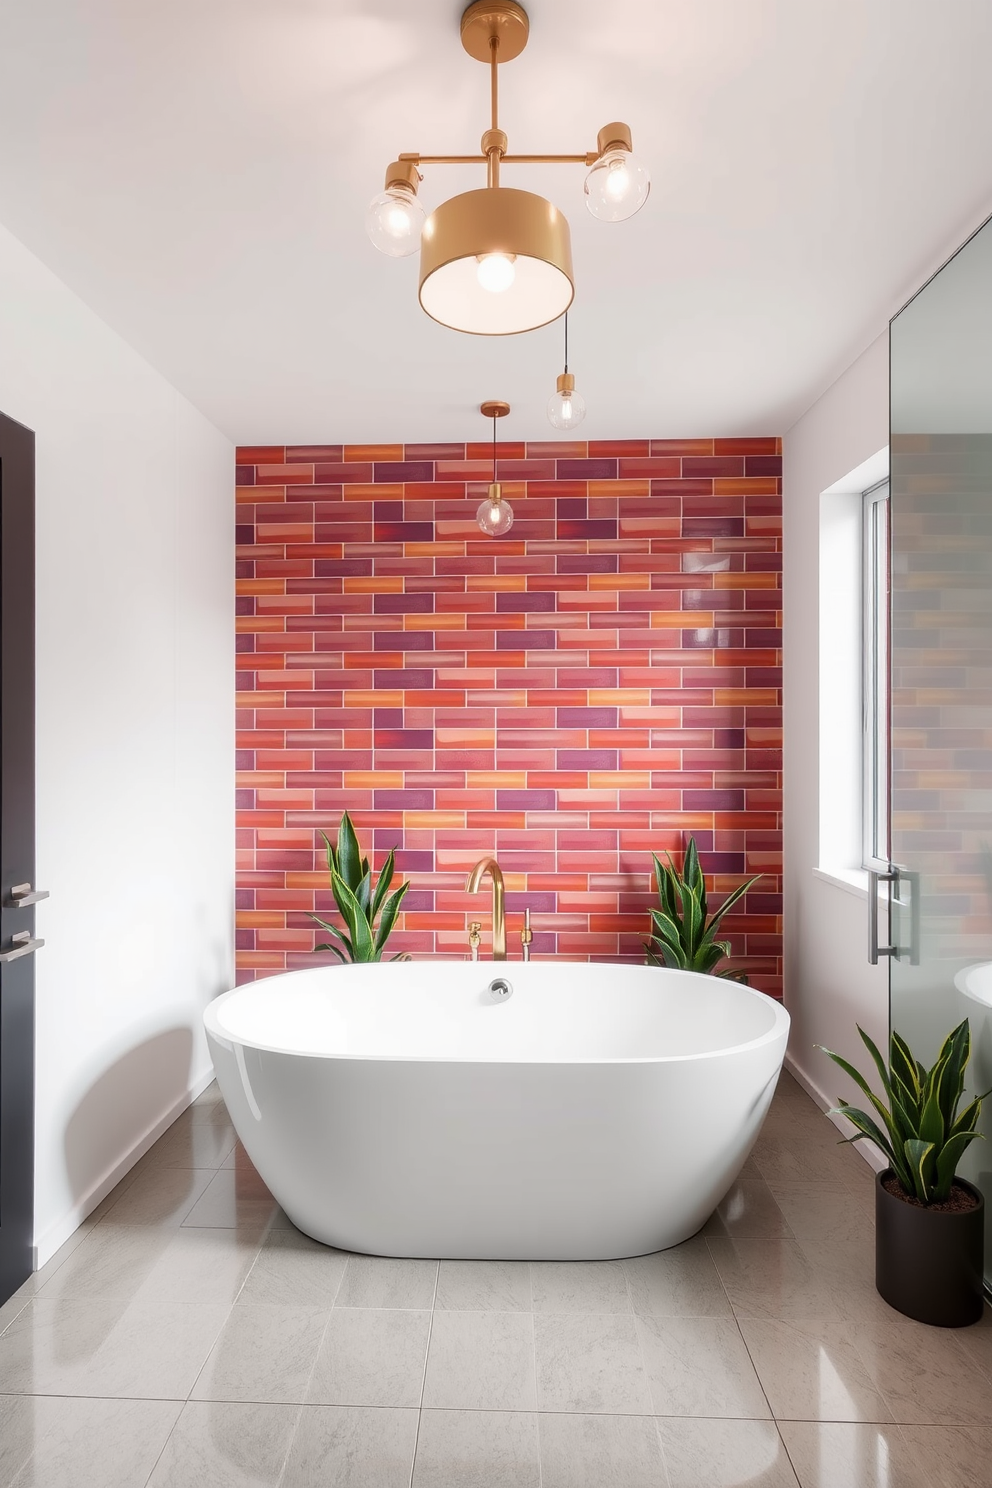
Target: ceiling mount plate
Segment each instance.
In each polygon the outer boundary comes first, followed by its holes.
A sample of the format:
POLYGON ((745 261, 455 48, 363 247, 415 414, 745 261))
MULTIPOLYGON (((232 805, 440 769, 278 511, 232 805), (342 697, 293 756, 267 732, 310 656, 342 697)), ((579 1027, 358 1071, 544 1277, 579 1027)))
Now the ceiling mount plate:
POLYGON ((489 64, 491 60, 490 40, 495 36, 499 38, 498 59, 500 63, 512 60, 521 54, 526 45, 529 32, 529 19, 523 8, 513 0, 475 0, 463 13, 461 21, 461 41, 466 52, 476 60, 489 64))
POLYGON ((483 402, 480 406, 480 410, 484 417, 488 419, 504 417, 510 413, 510 407, 509 403, 499 400, 490 400, 483 402))

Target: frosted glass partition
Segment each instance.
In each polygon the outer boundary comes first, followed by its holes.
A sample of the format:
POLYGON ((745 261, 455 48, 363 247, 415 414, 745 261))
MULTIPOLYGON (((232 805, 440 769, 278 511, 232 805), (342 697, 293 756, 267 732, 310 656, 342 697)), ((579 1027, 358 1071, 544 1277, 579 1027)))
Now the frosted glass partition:
MULTIPOLYGON (((891 1021, 920 1059, 930 1062, 943 1036, 966 1015, 971 1021, 974 1051, 969 1083, 973 1091, 992 1087, 992 224, 986 224, 891 323, 891 762, 890 857, 900 873, 892 907, 890 936, 899 953, 890 959, 891 1021)), ((992 1140, 974 1144, 961 1169, 992 1200, 992 1140)), ((988 1225, 986 1276, 992 1278, 992 1229, 988 1225)), ((992 1100, 983 1114, 983 1130, 992 1138, 992 1100)))

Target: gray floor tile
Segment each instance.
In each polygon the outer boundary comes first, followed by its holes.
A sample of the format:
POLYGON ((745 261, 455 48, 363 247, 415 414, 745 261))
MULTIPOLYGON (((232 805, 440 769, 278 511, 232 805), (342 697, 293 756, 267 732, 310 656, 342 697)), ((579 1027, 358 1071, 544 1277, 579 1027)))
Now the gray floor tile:
MULTIPOLYGON (((683 1418, 659 1420, 658 1425, 670 1488, 740 1488, 797 1488, 797 1481, 784 1445, 773 1422, 683 1418)), ((852 1480, 847 1488, 862 1488, 852 1480)))
POLYGON ((240 1169, 221 1169, 215 1173, 199 1198, 186 1215, 184 1222, 185 1226, 253 1230, 265 1226, 272 1217, 277 1206, 274 1199, 253 1169, 248 1173, 240 1169))
POLYGON ((116 1202, 108 1207, 101 1220, 101 1225, 179 1226, 214 1177, 214 1169, 168 1168, 149 1168, 141 1171, 132 1183, 125 1188, 116 1202))
POLYGON ((311 1379, 307 1398, 310 1403, 343 1405, 419 1407, 423 1389, 431 1315, 429 1311, 335 1308, 330 1315, 311 1379))
POLYGON ((222 1327, 229 1310, 228 1306, 150 1304, 35 1298, 0 1338, 0 1393, 50 1394, 128 1398, 186 1399, 222 1327))
POLYGON ((541 1466, 536 1414, 532 1413, 424 1410, 421 1420, 412 1488, 541 1488, 541 1466))
POLYGON ((144 1485, 182 1409, 179 1403, 160 1400, 88 1399, 41 1396, 20 1398, 13 1413, 0 1402, 0 1484, 25 1488, 135 1488, 144 1485), (7 1464, 21 1457, 18 1471, 7 1476, 7 1464))
POLYGON ((438 1272, 438 1261, 388 1258, 359 1255, 351 1255, 336 1300, 339 1306, 360 1307, 429 1309, 433 1308, 438 1272))
POLYGON ((737 1317, 802 1318, 839 1318, 843 1316, 842 1297, 813 1267, 797 1241, 783 1238, 754 1239, 709 1238, 706 1242, 737 1317))
POLYGON ((649 1414, 653 1409, 634 1318, 630 1315, 573 1313, 569 1314, 536 1314, 534 1319, 538 1404, 541 1411, 620 1414, 624 1413, 649 1414))
POLYGON ((423 1405, 429 1408, 449 1409, 533 1411, 537 1406, 534 1349, 534 1323, 531 1315, 519 1313, 436 1311, 433 1319, 423 1405))
POLYGON ((148 1483, 148 1488, 277 1488, 301 1411, 298 1406, 193 1401, 186 1404, 148 1483))
POLYGON ((329 1313, 325 1311, 270 1305, 233 1307, 191 1392, 194 1399, 212 1401, 284 1403, 301 1403, 305 1400, 329 1313))
POLYGON ((101 1226, 97 1226, 39 1293, 44 1298, 108 1299, 217 1304, 234 1302, 262 1244, 260 1230, 249 1236, 219 1230, 137 1226, 101 1226))
POLYGON ((819 1320, 740 1319, 740 1328, 775 1418, 810 1421, 887 1422, 893 1420, 886 1402, 872 1379, 856 1347, 856 1324, 819 1320))
POLYGON ((751 1180, 738 1179, 701 1233, 705 1235, 718 1235, 742 1238, 765 1238, 779 1236, 790 1236, 792 1232, 782 1211, 767 1183, 763 1179, 751 1180))
POLYGON ((310 1239, 294 1229, 271 1229, 266 1236, 237 1299, 238 1305, 269 1304, 329 1308, 336 1300, 348 1261, 347 1255, 310 1239))
POLYGON ((665 1416, 735 1417, 755 1419, 770 1418, 771 1412, 735 1319, 719 1318, 670 1318, 643 1316, 636 1321, 655 1414, 665 1416))
POLYGON ((615 1416, 606 1415, 541 1413, 538 1418, 541 1450, 542 1488, 666 1488, 667 1481, 656 1424, 652 1418, 633 1415, 615 1416))
POLYGON ((943 1483, 939 1476, 925 1476, 922 1464, 910 1450, 900 1428, 893 1425, 786 1421, 779 1426, 801 1488, 985 1488, 979 1475, 943 1483))
POLYGON ((598 1262, 534 1262, 530 1268, 534 1312, 560 1312, 630 1313, 631 1305, 623 1264, 618 1261, 598 1262))
POLYGON ((531 1311, 533 1306, 530 1263, 513 1261, 475 1261, 441 1260, 435 1306, 444 1310, 469 1311, 531 1311))
POLYGON ((226 1121, 204 1120, 189 1123, 180 1120, 166 1131, 140 1161, 141 1170, 158 1167, 219 1168, 233 1149, 237 1139, 234 1127, 226 1121))
POLYGON ((279 1488, 358 1488, 409 1488, 418 1428, 418 1412, 414 1409, 377 1409, 361 1407, 304 1406, 279 1488))
POLYGON ((730 1316, 732 1309, 725 1289, 705 1239, 698 1236, 674 1248, 651 1255, 623 1261, 634 1311, 642 1314, 676 1316, 730 1316))

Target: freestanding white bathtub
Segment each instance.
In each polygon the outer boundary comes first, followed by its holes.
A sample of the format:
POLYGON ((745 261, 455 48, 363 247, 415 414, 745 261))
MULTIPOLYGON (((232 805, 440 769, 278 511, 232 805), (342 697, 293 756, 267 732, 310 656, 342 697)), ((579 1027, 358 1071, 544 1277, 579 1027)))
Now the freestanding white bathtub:
POLYGON ((600 1259, 647 1253, 677 1244, 698 1230, 733 1183, 762 1125, 784 1057, 790 1017, 777 1002, 738 984, 689 972, 562 961, 453 963, 425 961, 313 969, 271 977, 221 995, 204 1013, 219 1086, 249 1157, 291 1221, 314 1239, 348 1250, 394 1256, 511 1259, 600 1259), (511 997, 496 1002, 487 989, 501 975, 512 987, 511 997))

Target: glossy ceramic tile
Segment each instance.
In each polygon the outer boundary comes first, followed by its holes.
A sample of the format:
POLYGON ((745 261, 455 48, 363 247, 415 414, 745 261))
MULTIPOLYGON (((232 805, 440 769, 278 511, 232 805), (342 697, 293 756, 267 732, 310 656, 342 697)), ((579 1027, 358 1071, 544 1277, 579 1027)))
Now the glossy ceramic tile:
POLYGON ((634 1312, 642 1314, 668 1316, 731 1316, 730 1302, 705 1238, 698 1236, 671 1250, 623 1261, 634 1312))
POLYGON ((753 1238, 790 1237, 793 1232, 782 1209, 768 1185, 763 1179, 738 1179, 702 1231, 705 1236, 724 1236, 736 1238, 753 1238))
POLYGON ((535 1321, 528 1313, 448 1312, 437 1310, 433 1317, 423 1403, 426 1408, 533 1411, 537 1406, 534 1342, 535 1321))
POLYGON ((742 1318, 740 1329, 775 1418, 785 1420, 860 1422, 890 1422, 893 1416, 857 1349, 857 1324, 819 1320, 784 1321, 742 1318))
POLYGON ((709 1238, 706 1243, 737 1317, 769 1317, 774 1318, 809 1317, 837 1318, 843 1314, 841 1299, 814 1268, 797 1241, 784 1238, 756 1239, 709 1238))
POLYGON ((473 1261, 441 1260, 435 1305, 439 1310, 531 1312, 533 1305, 532 1296, 531 1265, 526 1262, 504 1261, 473 1261))
POLYGON ((542 1413, 539 1418, 542 1488, 665 1488, 668 1482, 655 1419, 646 1416, 628 1415, 622 1416, 542 1413))
POLYGON ((736 1320, 721 1318, 673 1318, 645 1316, 637 1318, 637 1330, 649 1383, 653 1410, 658 1416, 738 1417, 755 1419, 770 1418, 771 1411, 736 1320))
POLYGON ((302 1403, 307 1397, 312 1374, 327 1322, 329 1313, 300 1307, 252 1305, 232 1308, 192 1391, 193 1399, 212 1401, 302 1403))
POLYGON ((411 1410, 308 1405, 303 1408, 279 1488, 374 1488, 409 1488, 418 1430, 418 1410, 411 1410))
POLYGON ((239 1488, 277 1488, 301 1412, 298 1406, 189 1401, 185 1406, 148 1483, 148 1488, 239 1488))
POLYGON ((35 1298, 0 1338, 0 1394, 48 1394, 144 1399, 186 1399, 222 1327, 229 1309, 224 1306, 135 1303, 123 1304, 119 1301, 35 1298))
POLYGON ((501 1488, 542 1488, 541 1462, 537 1417, 534 1413, 438 1410, 427 1410, 422 1413, 412 1488, 480 1488, 485 1485, 501 1488))
POLYGON ((214 1178, 215 1169, 173 1168, 157 1167, 142 1169, 114 1203, 105 1210, 100 1221, 102 1225, 180 1225, 214 1178))
POLYGON ((900 1428, 892 1425, 797 1422, 782 1422, 780 1429, 801 1488, 982 1488, 980 1463, 973 1462, 968 1475, 952 1477, 930 1476, 923 1454, 913 1449, 900 1428))
POLYGON ((45 1397, 0 1397, 0 1485, 4 1488, 16 1483, 19 1488, 130 1488, 145 1483, 182 1409, 176 1402, 45 1397))
POLYGON ((329 1317, 306 1397, 312 1403, 344 1405, 420 1407, 432 1317, 428 1311, 336 1307, 329 1317))
POLYGON ((266 1304, 309 1307, 318 1310, 331 1307, 337 1299, 348 1262, 347 1255, 310 1239, 294 1229, 272 1229, 266 1235, 237 1299, 237 1305, 266 1304))
MULTIPOLYGON (((873 1289, 872 1173, 846 1178, 742 1178, 705 1234, 658 1255, 605 1263, 437 1262, 348 1255, 309 1241, 259 1194, 253 1168, 232 1149, 229 1167, 139 1166, 0 1317, 0 1487, 186 1488, 186 1484, 382 1488, 454 1484, 462 1488, 790 1488, 980 1488, 991 1488, 992 1315, 963 1331, 925 1328, 888 1309, 873 1289), (206 1175, 196 1207, 218 1179, 216 1217, 238 1196, 267 1210, 231 1224, 183 1225, 180 1210, 206 1175)), ((786 1085, 772 1105, 780 1150, 831 1151, 834 1131, 803 1093, 786 1085)), ((224 1108, 212 1100, 184 1125, 186 1139, 201 1124, 225 1129, 224 1108)))
POLYGON ((534 1312, 559 1312, 630 1313, 631 1305, 624 1269, 620 1262, 536 1262, 531 1264, 531 1281, 534 1312))
POLYGON ((342 1307, 360 1307, 429 1309, 433 1306, 438 1274, 438 1263, 433 1261, 352 1255, 349 1259, 336 1301, 342 1307))
POLYGON ((754 985, 780 996, 780 476, 776 440, 760 439, 763 453, 693 454, 674 441, 623 441, 627 453, 592 454, 585 441, 523 443, 499 460, 517 516, 511 538, 488 544, 475 527, 476 483, 487 480, 486 459, 408 446, 381 457, 287 461, 282 450, 241 449, 237 471, 239 768, 238 976, 243 980, 312 963, 316 929, 306 918, 325 859, 317 827, 331 827, 345 804, 375 836, 375 867, 394 843, 415 890, 394 932, 395 947, 418 955, 463 952, 470 913, 460 902, 441 916, 422 907, 447 893, 447 833, 528 833, 511 922, 527 902, 544 917, 534 954, 640 960, 648 924, 644 898, 650 889, 650 849, 679 846, 677 823, 689 819, 721 893, 752 871, 764 880, 734 911, 727 932, 754 985), (564 841, 545 817, 557 798, 571 816, 564 841), (664 706, 669 749, 655 748, 648 728, 664 706), (481 689, 503 692, 502 719, 478 697, 481 689))
MULTIPOLYGON (((660 1420, 659 1430, 670 1488, 761 1488, 797 1488, 797 1480, 786 1449, 773 1422, 733 1420, 707 1420, 683 1418, 660 1420)), ((856 1488, 853 1480, 847 1488, 856 1488)))
POLYGON ((274 1214, 276 1207, 275 1202, 253 1168, 248 1170, 223 1168, 213 1174, 211 1180, 183 1220, 185 1226, 205 1228, 256 1229, 264 1227, 274 1214))
POLYGON ((650 1391, 635 1323, 632 1315, 568 1313, 534 1315, 538 1402, 540 1410, 643 1414, 652 1412, 650 1391))

